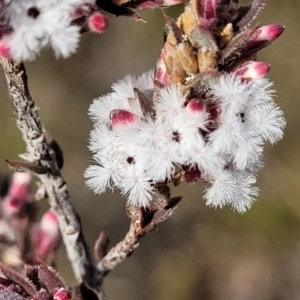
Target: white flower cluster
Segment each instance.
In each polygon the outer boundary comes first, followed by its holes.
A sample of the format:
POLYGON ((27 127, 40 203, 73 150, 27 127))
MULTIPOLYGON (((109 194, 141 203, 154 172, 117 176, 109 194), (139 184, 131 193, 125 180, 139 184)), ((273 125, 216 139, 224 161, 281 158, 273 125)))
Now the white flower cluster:
POLYGON ((1 12, 1 30, 6 27, 5 31, 1 33, 0 48, 1 55, 5 57, 12 58, 17 61, 26 60, 33 60, 43 47, 49 46, 52 48, 57 56, 66 57, 75 52, 79 41, 81 27, 71 23, 72 21, 84 15, 86 10, 96 1, 92 0, 3 0, 1 12))
POLYGON ((229 204, 239 212, 244 212, 250 207, 259 190, 254 185, 256 181, 255 172, 262 166, 261 159, 265 140, 273 143, 282 138, 285 122, 282 112, 273 101, 272 83, 265 79, 258 79, 244 82, 238 75, 223 73, 205 82, 203 97, 192 97, 184 94, 176 84, 159 88, 154 87, 153 72, 148 72, 137 78, 129 76, 112 85, 113 92, 95 100, 88 111, 95 124, 90 136, 90 150, 94 153, 93 158, 99 164, 88 167, 85 173, 87 185, 97 193, 103 193, 108 188, 119 188, 131 204, 144 207, 149 204, 155 184, 162 182, 172 182, 177 171, 191 169, 200 171, 200 180, 211 184, 205 193, 206 204, 219 208, 229 204), (142 99, 147 103, 153 105, 151 109, 145 111, 142 99))

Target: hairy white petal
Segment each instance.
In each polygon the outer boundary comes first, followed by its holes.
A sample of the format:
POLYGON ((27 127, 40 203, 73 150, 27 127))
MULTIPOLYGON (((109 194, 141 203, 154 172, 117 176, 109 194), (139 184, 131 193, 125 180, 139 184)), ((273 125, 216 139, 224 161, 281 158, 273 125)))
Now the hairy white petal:
POLYGON ((66 58, 72 54, 75 53, 78 46, 80 35, 80 31, 79 33, 80 28, 77 26, 68 26, 61 28, 55 32, 53 32, 50 36, 50 44, 54 51, 56 56, 58 57, 63 56, 61 57, 66 58))
POLYGON ((97 153, 100 155, 111 155, 115 153, 118 149, 120 145, 118 137, 116 137, 115 133, 109 129, 106 125, 100 124, 93 129, 90 134, 90 144, 89 148, 92 152, 97 153))
POLYGON ((258 193, 258 189, 252 185, 256 182, 255 176, 249 173, 245 172, 232 171, 226 170, 221 171, 213 182, 211 187, 207 189, 204 197, 207 205, 221 208, 226 205, 231 205, 233 209, 241 213, 242 213, 249 209, 254 201, 254 197, 257 197, 258 193))
POLYGON ((145 207, 149 204, 152 197, 152 189, 150 181, 150 178, 146 176, 143 170, 139 169, 134 166, 131 166, 124 170, 124 175, 122 180, 119 184, 123 195, 128 196, 128 201, 131 205, 145 207))
POLYGON ((273 103, 265 103, 267 104, 260 105, 250 108, 250 110, 247 114, 252 122, 254 130, 260 135, 261 135, 264 140, 268 140, 271 144, 275 143, 283 137, 283 129, 285 128, 286 122, 283 116, 283 112, 273 103))
POLYGON ((102 167, 103 166, 89 166, 86 170, 84 174, 84 176, 87 180, 86 181, 87 186, 92 189, 95 193, 100 194, 106 191, 107 188, 111 188, 111 182, 110 184, 112 172, 110 169, 102 167))
POLYGON ((112 88, 115 93, 119 96, 123 98, 136 98, 135 91, 134 93, 134 88, 135 88, 139 89, 142 93, 148 90, 153 90, 154 86, 153 81, 153 70, 150 70, 139 77, 135 77, 130 75, 125 76, 124 78, 114 83, 113 82, 112 88))
POLYGON ((248 99, 250 92, 247 84, 243 83, 239 77, 235 75, 231 74, 224 74, 219 77, 219 81, 211 86, 211 91, 214 96, 215 100, 216 101, 221 104, 221 109, 226 110, 230 109, 236 111, 234 112, 239 112, 241 108, 243 108, 248 99))
POLYGON ((129 108, 128 104, 121 98, 114 93, 111 93, 104 96, 102 96, 94 100, 92 104, 90 106, 88 112, 89 115, 94 122, 107 124, 111 124, 110 115, 111 110, 120 109, 128 110, 129 108))
POLYGON ((188 150, 185 156, 186 158, 185 164, 194 166, 195 164, 199 168, 205 178, 208 176, 210 177, 210 176, 214 177, 217 172, 224 167, 225 163, 222 157, 216 154, 210 146, 199 143, 192 142, 187 149, 189 149, 188 150))
POLYGON ((156 182, 162 182, 166 180, 166 179, 170 180, 175 172, 175 164, 181 163, 180 151, 178 143, 173 142, 165 145, 160 148, 155 149, 150 157, 146 167, 147 173, 152 180, 156 182))
POLYGON ((159 99, 155 102, 155 106, 158 119, 164 120, 165 123, 170 124, 174 129, 178 128, 177 122, 177 118, 185 111, 183 106, 186 99, 185 95, 182 94, 179 88, 175 85, 171 85, 160 90, 160 94, 159 99))

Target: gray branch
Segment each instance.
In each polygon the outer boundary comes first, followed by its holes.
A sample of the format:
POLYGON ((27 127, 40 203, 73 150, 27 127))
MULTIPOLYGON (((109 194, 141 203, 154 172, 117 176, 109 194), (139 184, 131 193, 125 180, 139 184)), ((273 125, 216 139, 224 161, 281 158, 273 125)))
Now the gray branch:
POLYGON ((130 215, 131 222, 131 226, 124 239, 106 253, 106 249, 96 266, 93 263, 87 246, 84 238, 80 219, 72 204, 66 183, 61 175, 55 153, 49 145, 41 124, 40 116, 29 91, 25 66, 3 58, 0 59, 6 79, 8 88, 8 92, 15 110, 15 117, 17 125, 21 132, 26 145, 27 152, 21 156, 27 163, 19 164, 34 173, 40 180, 50 205, 58 216, 60 229, 65 246, 74 272, 77 279, 80 284, 79 289, 87 286, 93 289, 97 293, 99 300, 106 299, 103 289, 103 279, 109 273, 119 264, 123 262, 138 246, 139 239, 145 234, 153 230, 156 224, 164 220, 171 215, 173 208, 163 210, 167 203, 165 197, 161 198, 162 208, 155 207, 158 213, 153 224, 149 224, 144 228, 141 227, 142 210, 133 207, 130 215))
POLYGON ((99 271, 100 270, 102 274, 106 275, 114 269, 117 265, 121 263, 129 256, 133 253, 134 249, 136 249, 139 245, 138 243, 139 237, 136 233, 133 223, 132 225, 132 222, 129 230, 123 240, 119 242, 116 246, 110 249, 110 250, 98 264, 97 266, 99 271))
POLYGON ((58 216, 60 229, 65 246, 74 272, 76 277, 79 282, 85 282, 98 292, 100 299, 104 299, 102 288, 102 274, 94 266, 84 239, 80 220, 71 202, 67 186, 62 176, 58 167, 55 155, 47 143, 43 130, 37 108, 29 92, 26 71, 23 64, 18 64, 10 60, 0 58, 7 83, 8 91, 15 110, 15 117, 17 125, 21 132, 26 145, 27 152, 22 157, 27 161, 35 165, 36 169, 43 170, 42 174, 36 174, 40 179, 49 199, 49 204, 58 216))

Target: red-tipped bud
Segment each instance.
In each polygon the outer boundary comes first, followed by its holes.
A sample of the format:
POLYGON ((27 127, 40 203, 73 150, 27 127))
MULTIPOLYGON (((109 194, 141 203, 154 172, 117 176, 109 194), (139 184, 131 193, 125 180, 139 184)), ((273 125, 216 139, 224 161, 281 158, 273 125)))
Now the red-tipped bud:
POLYGON ((0 56, 6 58, 6 59, 10 59, 11 57, 11 52, 10 48, 6 42, 2 41, 0 43, 0 56))
POLYGON ((108 21, 106 16, 99 12, 96 12, 88 17, 88 25, 90 30, 97 33, 101 33, 105 31, 107 29, 108 25, 108 21))
POLYGON ((110 113, 110 117, 113 128, 126 125, 129 125, 133 123, 137 120, 137 116, 134 114, 128 111, 124 110, 112 110, 110 113))
POLYGON ((32 195, 30 185, 31 177, 30 173, 24 172, 22 173, 15 173, 12 178, 11 184, 7 195, 6 196, 3 201, 3 208, 5 212, 9 215, 17 214, 21 211, 25 204, 32 200, 32 195))
POLYGON ((52 299, 55 300, 70 300, 71 298, 71 293, 67 290, 65 288, 61 288, 57 290, 54 294, 52 299))
POLYGON ((256 28, 251 36, 251 38, 252 40, 267 41, 271 42, 278 38, 283 32, 285 28, 284 26, 272 24, 273 25, 267 25, 256 28))
POLYGON ((196 115, 201 114, 206 112, 206 107, 205 103, 202 99, 196 98, 194 98, 190 100, 186 107, 187 112, 192 115, 196 115))
POLYGON ((56 247, 59 240, 59 233, 58 220, 56 215, 53 211, 49 210, 44 214, 39 223, 32 231, 32 236, 33 248, 37 257, 43 260, 47 259, 47 254, 51 253, 56 247))
POLYGON ((265 62, 252 62, 252 61, 243 65, 234 71, 234 73, 242 78, 242 80, 252 80, 259 79, 263 77, 267 74, 270 69, 271 65, 265 62))
POLYGON ((161 54, 160 54, 157 61, 155 68, 154 81, 156 81, 165 86, 168 85, 169 85, 168 75, 167 73, 165 64, 161 54))
POLYGON ((259 27, 253 30, 248 40, 241 50, 241 56, 244 57, 249 56, 255 53, 261 49, 267 46, 281 35, 285 28, 283 26, 277 25, 267 25, 265 26, 259 27))

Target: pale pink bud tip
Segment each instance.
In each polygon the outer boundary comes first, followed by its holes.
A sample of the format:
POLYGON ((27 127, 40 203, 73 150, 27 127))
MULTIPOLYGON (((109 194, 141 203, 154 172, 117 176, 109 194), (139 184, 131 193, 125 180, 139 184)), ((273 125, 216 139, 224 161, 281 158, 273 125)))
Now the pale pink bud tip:
POLYGON ((248 63, 247 63, 235 70, 235 74, 241 77, 242 80, 252 80, 259 79, 263 77, 267 74, 270 69, 271 65, 265 62, 250 62, 248 63))
POLYGON ((273 41, 279 37, 283 32, 285 29, 285 27, 284 26, 272 24, 273 25, 267 25, 259 27, 255 29, 256 37, 257 40, 262 40, 273 41))
POLYGON ((30 173, 25 172, 23 173, 15 173, 12 178, 11 185, 8 192, 7 196, 4 198, 3 205, 5 211, 9 214, 13 214, 17 213, 21 210, 25 203, 27 203, 30 199, 31 201, 31 192, 29 184, 30 184, 31 177, 30 173))
POLYGON ((101 13, 97 12, 89 16, 88 23, 90 30, 98 33, 102 33, 103 32, 107 29, 108 25, 108 21, 106 16, 101 13))
POLYGON ((53 296, 53 300, 67 300, 71 299, 71 293, 67 290, 63 288, 60 288, 53 296))
POLYGON ((155 69, 154 80, 157 81, 163 85, 167 85, 169 84, 168 75, 166 69, 166 67, 161 54, 160 54, 157 61, 155 69))
POLYGON ((10 59, 11 57, 11 53, 10 49, 6 44, 2 42, 1 44, 0 42, 0 56, 1 56, 5 58, 10 59))
POLYGON ((27 172, 18 172, 14 173, 14 174, 12 178, 12 180, 14 183, 23 184, 29 184, 31 180, 31 174, 27 172))
POLYGON ((198 98, 194 98, 190 100, 186 107, 187 112, 191 114, 192 115, 203 113, 207 112, 206 111, 206 107, 205 104, 203 100, 198 98))
POLYGON ((50 231, 53 233, 58 232, 58 220, 56 215, 53 211, 49 210, 43 216, 41 220, 40 225, 41 229, 45 230, 46 231, 50 231))
POLYGON ((57 245, 59 241, 59 235, 58 220, 56 214, 50 210, 45 213, 41 219, 40 223, 36 226, 34 228, 32 232, 32 238, 33 246, 36 256, 43 260, 45 260, 49 254, 54 250, 57 245))
POLYGON ((128 125, 134 123, 136 120, 136 115, 128 111, 124 110, 112 110, 110 113, 110 117, 112 124, 113 128, 114 127, 121 125, 128 125))

